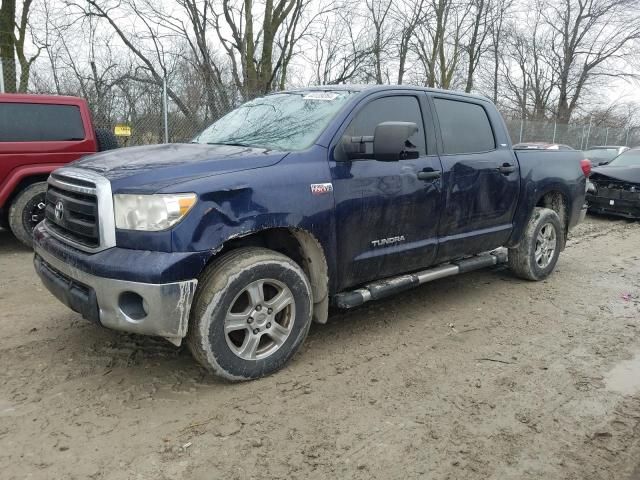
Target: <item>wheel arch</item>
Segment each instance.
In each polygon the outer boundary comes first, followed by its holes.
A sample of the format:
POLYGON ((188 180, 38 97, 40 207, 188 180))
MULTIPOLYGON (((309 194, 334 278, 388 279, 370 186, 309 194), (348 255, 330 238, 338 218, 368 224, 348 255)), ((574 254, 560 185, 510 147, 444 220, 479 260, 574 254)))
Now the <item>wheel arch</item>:
POLYGON ((569 216, 569 204, 567 195, 560 189, 556 188, 552 188, 539 195, 534 207, 539 207, 548 208, 556 212, 564 229, 563 242, 560 248, 564 249, 568 232, 569 216))
POLYGON ((7 177, 0 185, 0 208, 7 208, 19 192, 30 185, 39 181, 46 181, 50 173, 60 167, 65 166, 62 164, 43 164, 39 165, 33 165, 17 168, 11 171, 7 177))
POLYGON ((49 173, 41 173, 28 176, 26 176, 20 179, 7 196, 6 200, 0 208, 0 226, 5 226, 7 229, 9 225, 9 213, 10 207, 16 197, 26 188, 35 183, 42 182, 46 182, 49 176, 49 173))
POLYGON ((222 255, 238 248, 250 246, 258 246, 268 248, 283 254, 290 258, 302 268, 310 282, 313 296, 313 320, 317 323, 326 323, 328 318, 329 296, 329 276, 327 260, 322 245, 313 234, 304 229, 288 227, 275 227, 248 233, 225 241, 221 249, 211 258, 210 263, 222 255))

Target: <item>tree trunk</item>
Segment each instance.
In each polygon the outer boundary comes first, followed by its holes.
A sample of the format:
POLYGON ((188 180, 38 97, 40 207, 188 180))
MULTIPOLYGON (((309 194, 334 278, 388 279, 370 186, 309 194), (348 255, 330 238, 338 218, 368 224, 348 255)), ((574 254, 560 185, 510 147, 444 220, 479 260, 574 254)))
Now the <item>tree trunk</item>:
POLYGON ((6 92, 11 93, 16 93, 16 83, 17 77, 15 55, 15 39, 14 35, 16 11, 16 4, 15 0, 2 0, 2 5, 0 8, 0 61, 2 61, 3 71, 3 79, 6 92))
POLYGON ((560 92, 558 100, 557 115, 557 119, 558 123, 565 124, 569 122, 572 112, 569 106, 568 98, 567 89, 565 82, 561 82, 560 92))

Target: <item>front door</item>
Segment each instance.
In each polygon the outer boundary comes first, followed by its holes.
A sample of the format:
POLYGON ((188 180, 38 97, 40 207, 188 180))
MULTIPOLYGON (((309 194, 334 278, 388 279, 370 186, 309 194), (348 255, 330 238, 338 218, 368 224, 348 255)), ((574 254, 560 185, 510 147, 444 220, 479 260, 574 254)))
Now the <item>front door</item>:
MULTIPOLYGON (((440 175, 441 169, 439 158, 435 153, 435 145, 429 145, 433 150, 427 148, 427 138, 436 138, 432 131, 425 135, 424 114, 429 112, 425 94, 391 94, 366 98, 356 109, 342 136, 373 136, 376 125, 388 121, 400 121, 417 123, 419 131, 410 140, 418 149, 420 158, 386 162, 369 159, 344 159, 334 153, 331 165, 336 206, 336 226, 340 290, 375 279, 419 269, 433 262, 437 247, 437 235, 441 201, 440 175)), ((367 154, 372 152, 371 144, 367 144, 367 154)))

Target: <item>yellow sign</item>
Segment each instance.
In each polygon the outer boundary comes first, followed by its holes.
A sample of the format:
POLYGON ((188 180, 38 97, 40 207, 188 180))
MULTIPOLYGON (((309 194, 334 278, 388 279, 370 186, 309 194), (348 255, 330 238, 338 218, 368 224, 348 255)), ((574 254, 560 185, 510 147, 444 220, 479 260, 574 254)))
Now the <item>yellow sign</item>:
POLYGON ((120 124, 115 126, 114 131, 115 135, 117 136, 130 137, 131 135, 131 127, 127 125, 124 125, 120 124))

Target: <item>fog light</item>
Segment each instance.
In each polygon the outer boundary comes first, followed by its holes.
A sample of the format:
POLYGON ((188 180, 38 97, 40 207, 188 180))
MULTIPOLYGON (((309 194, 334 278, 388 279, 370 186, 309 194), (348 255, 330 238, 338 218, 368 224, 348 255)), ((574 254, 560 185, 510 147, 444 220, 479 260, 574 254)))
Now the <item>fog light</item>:
POLYGON ((128 317, 137 321, 144 319, 148 314, 148 305, 144 299, 139 294, 129 291, 120 293, 118 301, 120 310, 128 317))

